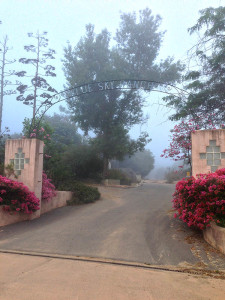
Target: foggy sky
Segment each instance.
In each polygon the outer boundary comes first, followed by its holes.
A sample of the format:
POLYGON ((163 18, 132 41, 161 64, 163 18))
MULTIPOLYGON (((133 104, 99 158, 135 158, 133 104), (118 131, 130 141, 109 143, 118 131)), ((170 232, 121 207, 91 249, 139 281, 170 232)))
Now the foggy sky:
MULTIPOLYGON (((138 11, 147 7, 151 9, 154 15, 159 14, 162 18, 161 31, 166 31, 159 58, 164 59, 168 56, 173 56, 176 60, 180 59, 183 62, 187 62, 187 50, 194 45, 196 38, 191 36, 187 33, 187 29, 195 24, 199 16, 198 11, 210 6, 217 7, 225 3, 221 0, 120 0, 25 0, 0 0, 0 19, 3 23, 0 26, 0 37, 2 39, 7 34, 9 38, 9 45, 13 47, 9 54, 8 58, 13 58, 18 59, 22 57, 26 57, 27 53, 23 50, 23 46, 31 43, 32 39, 27 37, 27 32, 48 31, 49 47, 55 49, 57 53, 56 58, 52 63, 56 68, 57 77, 51 81, 52 85, 59 91, 63 90, 63 86, 65 83, 64 75, 62 69, 63 47, 67 46, 67 40, 74 46, 85 33, 85 25, 91 23, 95 25, 95 30, 98 34, 105 27, 114 35, 116 29, 119 25, 120 17, 120 12, 127 12, 138 11)), ((166 165, 170 164, 170 160, 159 157, 163 149, 167 147, 169 131, 173 126, 172 122, 167 121, 170 113, 166 108, 157 104, 160 100, 163 94, 155 93, 147 97, 149 106, 145 108, 145 113, 149 115, 150 119, 145 125, 137 127, 132 131, 132 136, 137 136, 140 130, 149 131, 152 141, 147 147, 152 151, 156 159, 156 165, 166 165)), ((24 117, 32 117, 32 109, 24 105, 16 100, 16 94, 11 96, 5 97, 3 111, 3 126, 9 126, 11 133, 21 132, 24 117)), ((20 70, 24 68, 22 64, 17 63, 13 65, 13 69, 20 70)), ((56 109, 51 109, 52 114, 56 109)))

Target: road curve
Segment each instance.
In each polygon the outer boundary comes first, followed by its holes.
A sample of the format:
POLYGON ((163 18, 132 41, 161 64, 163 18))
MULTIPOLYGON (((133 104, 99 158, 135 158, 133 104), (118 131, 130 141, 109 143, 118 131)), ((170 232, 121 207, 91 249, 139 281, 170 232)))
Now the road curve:
POLYGON ((191 230, 179 220, 173 218, 171 200, 175 185, 151 183, 147 182, 141 186, 129 189, 106 187, 99 187, 103 198, 95 203, 81 206, 67 207, 61 208, 45 214, 38 219, 15 224, 0 228, 0 249, 37 252, 81 256, 106 258, 145 263, 155 265, 168 265, 185 267, 189 266, 214 269, 225 269, 225 256, 216 251, 203 240, 201 233, 191 230))

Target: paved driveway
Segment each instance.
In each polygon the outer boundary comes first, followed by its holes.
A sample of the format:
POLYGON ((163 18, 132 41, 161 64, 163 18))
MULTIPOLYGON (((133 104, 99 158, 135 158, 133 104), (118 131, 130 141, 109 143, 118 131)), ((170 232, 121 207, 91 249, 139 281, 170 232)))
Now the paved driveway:
POLYGON ((101 187, 102 199, 96 203, 87 205, 61 208, 45 214, 38 219, 24 222, 0 228, 0 249, 26 251, 81 256, 107 258, 145 263, 153 265, 169 265, 185 267, 189 266, 216 269, 225 269, 225 256, 212 248, 203 239, 201 233, 190 230, 181 221, 174 219, 171 210, 171 196, 174 190, 174 185, 146 183, 140 187, 127 189, 106 187, 101 187))

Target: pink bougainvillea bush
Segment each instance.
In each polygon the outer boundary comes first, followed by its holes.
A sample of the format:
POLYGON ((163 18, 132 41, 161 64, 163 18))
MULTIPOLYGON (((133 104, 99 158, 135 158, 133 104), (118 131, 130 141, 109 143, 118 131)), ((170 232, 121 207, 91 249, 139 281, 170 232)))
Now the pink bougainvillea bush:
POLYGON ((30 192, 27 186, 26 186, 22 183, 12 180, 6 177, 0 176, 0 205, 3 205, 3 209, 6 211, 11 212, 22 212, 28 214, 30 214, 40 209, 39 204, 40 202, 33 192, 30 192))
POLYGON ((55 196, 56 196, 55 186, 51 183, 51 180, 47 178, 47 176, 43 171, 42 182, 42 201, 49 201, 55 196))
POLYGON ((177 212, 174 216, 184 221, 190 227, 194 227, 198 228, 202 230, 210 225, 211 220, 215 222, 220 226, 225 227, 225 169, 219 169, 215 173, 205 174, 201 174, 195 179, 194 177, 183 179, 177 183, 175 192, 173 195, 173 205, 177 212))

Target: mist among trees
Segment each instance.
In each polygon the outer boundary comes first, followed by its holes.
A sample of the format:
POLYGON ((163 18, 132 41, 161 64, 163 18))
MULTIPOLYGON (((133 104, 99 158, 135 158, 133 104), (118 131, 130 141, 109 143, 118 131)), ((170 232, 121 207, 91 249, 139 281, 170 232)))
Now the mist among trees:
MULTIPOLYGON (((169 116, 171 120, 182 122, 193 119, 194 129, 209 128, 213 126, 223 128, 225 120, 224 111, 224 55, 225 41, 224 37, 225 23, 225 8, 221 6, 217 8, 207 8, 201 11, 199 18, 193 26, 188 29, 190 35, 199 34, 199 40, 188 52, 189 62, 185 68, 184 64, 172 57, 168 57, 163 60, 159 60, 159 54, 165 33, 161 28, 162 18, 147 8, 136 13, 121 13, 119 25, 113 37, 106 27, 97 34, 94 24, 87 24, 85 33, 75 45, 70 41, 64 48, 64 55, 62 61, 66 84, 65 90, 84 83, 118 79, 144 79, 156 81, 152 86, 153 91, 158 86, 157 82, 168 83, 181 87, 186 91, 186 95, 170 95, 164 98, 166 106, 175 109, 175 113, 169 116), (198 62, 193 69, 189 67, 192 61, 198 62)), ((47 146, 52 158, 45 165, 49 167, 54 165, 53 160, 62 161, 67 156, 71 158, 75 153, 87 153, 96 155, 96 159, 102 160, 104 177, 107 172, 110 160, 117 159, 122 166, 128 160, 137 162, 138 155, 144 156, 147 152, 151 157, 148 168, 152 169, 153 158, 146 148, 151 139, 151 131, 140 132, 140 136, 135 139, 130 135, 131 129, 136 125, 145 124, 148 117, 143 111, 146 104, 145 93, 141 90, 118 90, 113 90, 76 96, 68 91, 66 95, 69 114, 49 116, 37 121, 38 127, 43 122, 52 128, 52 146, 47 146)), ((29 33, 28 37, 32 42, 23 46, 25 53, 24 57, 19 58, 19 62, 23 64, 24 70, 16 64, 10 65, 16 61, 8 56, 10 48, 8 44, 8 36, 2 39, 0 53, 1 84, 0 125, 2 121, 3 105, 6 96, 18 92, 17 99, 27 105, 31 105, 33 109, 33 120, 35 120, 39 105, 46 102, 51 101, 51 96, 55 94, 58 88, 50 79, 56 77, 57 73, 54 66, 47 61, 55 59, 56 51, 48 47, 49 42, 46 31, 40 34, 37 30, 37 34, 29 33)), ((180 144, 179 153, 168 157, 177 159, 177 154, 182 162, 186 149, 180 144)), ((96 169, 100 170, 102 166, 100 162, 96 169)), ((31 120, 27 121, 26 126, 31 125, 31 120)), ((175 152, 168 147, 170 154, 175 152)), ((185 139, 178 135, 179 140, 185 139)), ((13 46, 11 39, 9 44, 13 46)))
MULTIPOLYGON (((158 63, 157 58, 164 33, 160 29, 161 17, 153 15, 150 9, 141 10, 138 17, 135 13, 127 14, 125 13, 121 14, 121 22, 114 38, 116 45, 111 46, 111 35, 107 29, 103 29, 100 34, 96 34, 94 30, 94 25, 90 24, 86 25, 86 34, 80 40, 74 48, 69 44, 64 50, 64 58, 63 63, 65 76, 67 83, 67 88, 71 88, 84 82, 88 82, 117 79, 135 78, 159 81, 170 83, 174 83, 179 80, 183 69, 182 64, 169 57, 165 60, 158 63)), ((90 95, 83 95, 68 99, 68 104, 74 120, 83 131, 87 134, 91 131, 95 133, 95 137, 90 140, 98 152, 102 154, 104 162, 104 174, 106 174, 108 167, 108 160, 113 159, 121 160, 127 155, 132 155, 138 151, 143 151, 146 144, 150 141, 148 132, 142 132, 139 138, 135 140, 130 138, 129 133, 130 129, 136 124, 140 124, 145 122, 143 108, 145 101, 140 91, 130 91, 113 90, 102 93, 94 93, 90 95)), ((72 96, 69 92, 68 96, 72 96)))

